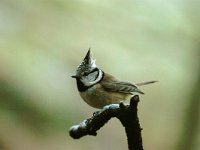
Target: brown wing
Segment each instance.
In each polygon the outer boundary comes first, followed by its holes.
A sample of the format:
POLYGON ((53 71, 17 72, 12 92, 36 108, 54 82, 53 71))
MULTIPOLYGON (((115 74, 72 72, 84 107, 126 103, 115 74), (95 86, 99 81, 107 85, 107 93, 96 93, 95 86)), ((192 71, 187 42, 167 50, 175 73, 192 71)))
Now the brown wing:
POLYGON ((111 75, 107 74, 105 74, 104 78, 101 83, 102 86, 105 90, 113 92, 117 92, 129 94, 132 94, 132 92, 137 92, 143 94, 145 94, 137 88, 137 86, 129 82, 123 81, 121 81, 117 79, 111 75))

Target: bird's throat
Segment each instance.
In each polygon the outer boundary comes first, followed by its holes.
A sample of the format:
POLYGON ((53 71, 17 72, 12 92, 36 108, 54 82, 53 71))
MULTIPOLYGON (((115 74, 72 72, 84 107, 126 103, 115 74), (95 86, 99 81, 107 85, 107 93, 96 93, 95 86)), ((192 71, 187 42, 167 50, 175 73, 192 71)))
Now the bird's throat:
POLYGON ((79 78, 76 78, 78 91, 81 92, 83 92, 89 89, 90 87, 89 86, 85 86, 79 78))

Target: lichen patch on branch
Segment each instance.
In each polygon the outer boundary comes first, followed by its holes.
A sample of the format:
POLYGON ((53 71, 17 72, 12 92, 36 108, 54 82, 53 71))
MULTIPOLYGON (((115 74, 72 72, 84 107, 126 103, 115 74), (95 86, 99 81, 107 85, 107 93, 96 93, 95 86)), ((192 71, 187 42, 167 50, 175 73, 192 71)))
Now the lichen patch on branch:
POLYGON ((78 139, 86 135, 91 135, 95 136, 97 135, 97 131, 102 127, 113 117, 115 117, 119 119, 122 124, 125 128, 125 130, 127 137, 129 150, 143 150, 142 140, 141 131, 142 130, 139 123, 139 120, 137 112, 137 108, 139 100, 139 96, 138 95, 134 95, 131 99, 130 101, 130 105, 124 105, 123 103, 117 104, 113 104, 105 106, 104 108, 100 110, 95 112, 92 117, 85 120, 80 123, 80 124, 72 126, 69 131, 70 136, 75 139, 78 139))

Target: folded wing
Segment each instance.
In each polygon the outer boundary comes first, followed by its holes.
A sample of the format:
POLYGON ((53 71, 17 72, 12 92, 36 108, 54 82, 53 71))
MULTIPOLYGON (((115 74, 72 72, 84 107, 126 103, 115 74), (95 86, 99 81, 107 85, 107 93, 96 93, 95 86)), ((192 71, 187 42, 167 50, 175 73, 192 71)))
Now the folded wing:
POLYGON ((141 94, 144 94, 142 91, 137 88, 137 86, 129 82, 121 81, 112 81, 110 82, 104 82, 101 84, 104 89, 111 92, 117 92, 129 94, 133 94, 133 92, 137 92, 141 94))

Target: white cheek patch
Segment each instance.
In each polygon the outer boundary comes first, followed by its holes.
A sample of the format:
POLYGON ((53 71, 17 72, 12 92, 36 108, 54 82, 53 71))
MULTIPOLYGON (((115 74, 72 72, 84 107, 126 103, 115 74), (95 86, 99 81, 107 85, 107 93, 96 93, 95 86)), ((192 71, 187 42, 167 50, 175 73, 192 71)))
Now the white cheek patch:
POLYGON ((89 77, 89 76, 85 78, 81 79, 81 80, 84 84, 86 86, 90 86, 95 84, 101 80, 103 76, 103 74, 101 70, 99 70, 99 73, 97 79, 96 76, 94 75, 91 76, 93 77, 89 77), (96 78, 96 80, 94 79, 96 78))
POLYGON ((97 70, 96 72, 91 73, 87 76, 85 76, 85 78, 88 82, 95 81, 96 78, 98 74, 97 70))

